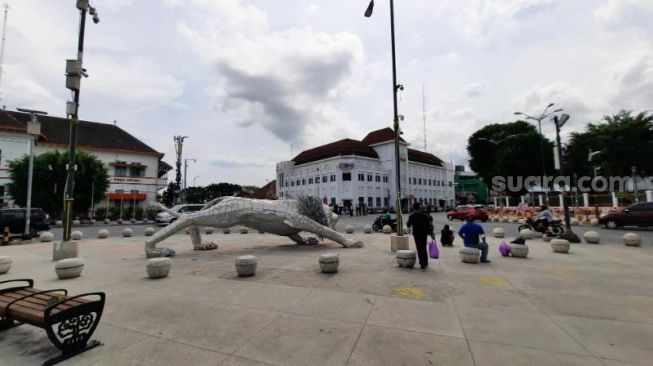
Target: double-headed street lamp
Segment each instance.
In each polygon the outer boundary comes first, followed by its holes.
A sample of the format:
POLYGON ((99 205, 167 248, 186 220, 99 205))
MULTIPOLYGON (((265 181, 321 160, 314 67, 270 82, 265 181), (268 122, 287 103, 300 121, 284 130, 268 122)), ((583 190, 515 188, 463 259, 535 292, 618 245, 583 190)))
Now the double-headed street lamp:
MULTIPOLYGON (((550 108, 554 106, 554 103, 549 103, 540 115, 539 117, 534 117, 524 113, 520 112, 515 112, 514 115, 524 116, 528 120, 532 120, 537 121, 538 125, 540 141, 540 149, 542 169, 542 177, 546 176, 546 171, 544 155, 543 140, 541 122, 545 119, 554 114, 563 111, 563 109, 557 109, 548 113, 547 112, 550 108)), ((548 205, 548 195, 547 190, 548 189, 544 188, 545 198, 548 205)))
POLYGON ((64 204, 64 217, 63 242, 69 242, 71 238, 71 229, 74 192, 75 166, 78 121, 78 113, 80 97, 81 76, 87 77, 86 71, 83 67, 83 51, 86 15, 88 11, 92 17, 93 22, 97 24, 100 20, 98 15, 96 9, 89 4, 89 0, 76 0, 76 6, 80 13, 80 24, 78 42, 78 51, 76 59, 66 60, 66 88, 70 89, 73 93, 73 101, 68 101, 66 110, 69 117, 70 125, 69 148, 65 197, 64 204))
MULTIPOLYGON (((393 119, 394 123, 394 136, 396 171, 396 200, 397 220, 396 218, 397 232, 397 236, 403 236, 403 222, 401 209, 400 156, 400 146, 399 141, 400 133, 398 107, 397 96, 398 92, 404 88, 403 85, 397 83, 395 47, 394 14, 394 1, 390 0, 390 15, 391 37, 392 63, 392 70, 393 78, 392 82, 393 96, 394 115, 393 119)), ((364 14, 366 18, 369 17, 373 14, 374 0, 371 0, 364 14)))

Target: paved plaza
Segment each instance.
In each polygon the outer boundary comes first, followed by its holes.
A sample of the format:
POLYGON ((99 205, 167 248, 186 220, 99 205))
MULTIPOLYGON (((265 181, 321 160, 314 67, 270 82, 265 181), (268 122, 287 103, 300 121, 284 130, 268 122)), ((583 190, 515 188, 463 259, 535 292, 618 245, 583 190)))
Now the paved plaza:
MULTIPOLYGON (((105 344, 66 361, 61 365, 480 365, 650 365, 653 358, 653 244, 645 239, 641 247, 626 247, 617 242, 573 245, 569 254, 553 253, 549 244, 537 239, 527 241, 531 251, 527 259, 498 256, 499 239, 489 238, 491 264, 464 264, 459 260, 460 238, 456 248, 441 248, 441 259, 431 260, 428 271, 398 268, 390 248, 390 236, 357 232, 352 235, 366 244, 364 249, 347 249, 328 241, 316 246, 297 246, 287 238, 259 233, 238 234, 236 229, 232 234, 203 235, 221 245, 217 251, 193 251, 188 235, 176 235, 158 245, 176 249, 169 278, 150 280, 145 273, 144 237, 81 240, 80 255, 87 262, 81 278, 58 281, 53 268, 51 243, 0 247, 0 255, 10 255, 15 262, 9 273, 0 276, 0 281, 17 278, 34 278, 36 288, 67 288, 71 294, 95 291, 107 292, 107 301, 101 323, 93 337, 105 344), (238 278, 233 264, 236 256, 254 254, 259 261, 256 277, 238 278), (335 274, 319 273, 318 255, 334 251, 340 255, 340 271, 335 274)), ((57 354, 43 330, 24 325, 0 333, 0 365, 36 365, 57 354)))

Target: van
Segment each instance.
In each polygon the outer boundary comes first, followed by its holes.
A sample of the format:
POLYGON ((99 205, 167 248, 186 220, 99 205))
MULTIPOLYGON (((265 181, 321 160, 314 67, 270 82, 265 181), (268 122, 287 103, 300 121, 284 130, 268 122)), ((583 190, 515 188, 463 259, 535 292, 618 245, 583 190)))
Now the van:
MULTIPOLYGON (((25 218, 26 209, 16 208, 9 209, 0 209, 0 229, 3 233, 6 226, 9 228, 10 234, 17 235, 21 235, 24 233, 25 225, 25 218)), ((40 231, 46 231, 50 229, 49 222, 48 224, 49 217, 41 208, 31 208, 30 225, 30 237, 36 237, 40 231)))

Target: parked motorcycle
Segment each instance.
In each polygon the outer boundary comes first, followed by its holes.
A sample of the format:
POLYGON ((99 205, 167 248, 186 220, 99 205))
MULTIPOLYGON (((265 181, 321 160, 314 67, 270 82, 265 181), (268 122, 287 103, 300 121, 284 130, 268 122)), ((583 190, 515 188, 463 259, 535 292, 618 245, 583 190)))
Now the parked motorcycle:
POLYGON ((565 229, 560 220, 554 220, 548 223, 548 225, 538 225, 534 219, 528 218, 525 224, 519 225, 518 230, 520 233, 524 229, 529 229, 538 232, 543 233, 543 234, 548 232, 556 236, 560 235, 560 234, 564 233, 564 229, 565 229))

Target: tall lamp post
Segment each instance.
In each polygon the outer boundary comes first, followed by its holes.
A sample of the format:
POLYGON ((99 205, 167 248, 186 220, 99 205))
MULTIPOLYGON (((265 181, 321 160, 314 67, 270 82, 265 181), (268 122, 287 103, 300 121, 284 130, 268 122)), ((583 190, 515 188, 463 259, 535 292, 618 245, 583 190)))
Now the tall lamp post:
MULTIPOLYGON (((397 216, 396 220, 397 230, 397 236, 403 236, 403 222, 401 210, 401 184, 400 180, 401 176, 400 171, 400 143, 399 145, 400 130, 399 123, 400 117, 398 113, 398 108, 397 95, 399 91, 404 89, 403 85, 397 83, 395 44, 394 17, 394 1, 390 0, 390 15, 391 37, 392 63, 392 70, 393 78, 392 82, 394 115, 393 119, 394 123, 394 136, 396 171, 396 206, 397 216)), ((364 14, 366 18, 369 17, 373 14, 374 0, 371 0, 364 14)))
POLYGON ((66 60, 66 88, 70 89, 73 93, 73 101, 68 101, 66 110, 70 120, 69 152, 67 170, 66 188, 64 206, 64 217, 63 242, 69 242, 71 238, 71 229, 74 194, 75 163, 78 121, 78 113, 80 96, 81 76, 87 77, 86 70, 82 67, 83 59, 83 51, 86 14, 88 12, 93 16, 92 21, 97 24, 100 21, 96 9, 89 4, 89 0, 76 0, 76 6, 80 13, 80 24, 78 42, 78 51, 76 59, 66 60))
POLYGON ((637 185, 637 175, 636 177, 637 167, 635 166, 631 166, 631 170, 633 183, 633 191, 635 198, 635 203, 637 203, 639 202, 637 185))
MULTIPOLYGON (((538 125, 540 142, 540 150, 541 158, 542 172, 543 182, 546 175, 546 171, 544 155, 543 139, 541 123, 543 120, 555 113, 562 112, 564 109, 557 109, 548 113, 547 114, 548 109, 554 106, 554 103, 549 103, 540 115, 539 117, 534 117, 524 113, 520 112, 515 112, 514 115, 524 116, 528 120, 532 120, 537 121, 538 125)), ((542 187, 544 189, 545 199, 548 206, 548 192, 546 187, 542 187)))
POLYGON ((28 179, 27 186, 26 209, 26 213, 25 226, 23 234, 23 238, 30 238, 31 203, 33 176, 34 154, 34 143, 40 134, 41 126, 38 120, 38 115, 47 115, 46 112, 36 110, 17 108, 18 111, 29 113, 31 117, 30 121, 27 125, 27 132, 29 136, 29 156, 28 179))
POLYGON ((181 167, 183 144, 184 140, 189 136, 183 136, 177 135, 179 136, 174 136, 175 147, 176 157, 176 185, 175 189, 176 189, 174 196, 174 202, 175 204, 179 203, 179 195, 181 187, 181 167))
MULTIPOLYGON (((562 193, 563 195, 563 205, 565 225, 565 233, 561 234, 559 238, 565 239, 573 243, 580 243, 579 237, 573 232, 571 228, 569 212, 568 192, 566 188, 562 193)), ((560 162, 559 171, 560 176, 564 178, 564 163, 562 157, 561 145, 560 130, 569 119, 569 114, 562 114, 559 118, 557 115, 552 118, 556 129, 556 141, 558 160, 560 162)))

